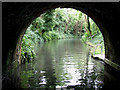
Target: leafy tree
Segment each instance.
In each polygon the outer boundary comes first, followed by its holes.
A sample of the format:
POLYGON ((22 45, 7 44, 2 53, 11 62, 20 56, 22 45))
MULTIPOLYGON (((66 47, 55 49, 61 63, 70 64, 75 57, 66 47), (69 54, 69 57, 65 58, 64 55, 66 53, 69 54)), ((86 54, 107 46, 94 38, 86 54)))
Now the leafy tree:
POLYGON ((99 29, 93 20, 89 17, 83 13, 77 10, 70 8, 55 8, 57 9, 47 11, 47 12, 41 15, 33 21, 29 27, 28 28, 23 38, 22 44, 22 48, 21 55, 23 61, 24 61, 26 57, 30 57, 29 58, 31 62, 35 57, 35 46, 44 42, 49 41, 56 39, 70 38, 75 36, 82 37, 82 39, 92 41, 94 43, 102 43, 103 41, 102 35, 99 29))
POLYGON ((45 20, 44 25, 44 27, 43 32, 48 31, 46 32, 51 31, 52 31, 54 26, 53 20, 54 12, 56 10, 50 10, 48 11, 42 15, 43 17, 44 22, 45 20))

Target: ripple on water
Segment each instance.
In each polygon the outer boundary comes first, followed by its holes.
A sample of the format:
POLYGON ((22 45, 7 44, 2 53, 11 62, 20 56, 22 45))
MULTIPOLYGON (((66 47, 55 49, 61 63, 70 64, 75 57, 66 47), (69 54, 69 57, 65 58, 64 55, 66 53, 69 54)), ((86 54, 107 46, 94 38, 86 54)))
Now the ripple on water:
POLYGON ((54 87, 58 89, 59 88, 67 89, 68 88, 71 90, 71 89, 78 88, 82 89, 87 88, 93 88, 91 87, 97 88, 101 88, 103 84, 103 76, 102 78, 103 72, 103 64, 101 64, 101 62, 96 61, 93 59, 91 59, 89 53, 86 52, 86 48, 83 48, 82 43, 81 44, 80 40, 60 40, 59 42, 59 40, 56 42, 45 43, 42 47, 43 48, 38 48, 38 50, 36 60, 35 62, 28 66, 26 65, 25 71, 24 69, 20 69, 23 70, 21 73, 26 72, 24 76, 21 76, 22 79, 21 83, 23 83, 30 88, 46 88, 50 87, 50 88, 54 87), (26 73, 29 72, 29 71, 34 74, 32 74, 26 73), (55 48, 55 47, 59 47, 60 48, 55 48), (30 71, 31 69, 32 67, 32 71, 30 71))

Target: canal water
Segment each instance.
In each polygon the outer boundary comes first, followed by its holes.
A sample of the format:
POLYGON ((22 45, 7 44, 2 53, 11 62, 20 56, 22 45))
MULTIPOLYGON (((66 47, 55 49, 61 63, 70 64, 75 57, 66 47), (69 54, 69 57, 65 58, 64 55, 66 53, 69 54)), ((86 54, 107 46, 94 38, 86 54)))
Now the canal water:
POLYGON ((45 89, 52 90, 84 90, 88 89, 92 90, 101 89, 103 86, 104 71, 104 67, 103 62, 99 61, 100 60, 95 60, 91 58, 89 51, 86 45, 79 39, 68 39, 64 40, 59 40, 47 42, 38 46, 36 51, 36 55, 37 55, 34 61, 34 62, 23 65, 22 64, 19 68, 21 84, 21 88, 38 88, 41 90, 47 90, 45 89))

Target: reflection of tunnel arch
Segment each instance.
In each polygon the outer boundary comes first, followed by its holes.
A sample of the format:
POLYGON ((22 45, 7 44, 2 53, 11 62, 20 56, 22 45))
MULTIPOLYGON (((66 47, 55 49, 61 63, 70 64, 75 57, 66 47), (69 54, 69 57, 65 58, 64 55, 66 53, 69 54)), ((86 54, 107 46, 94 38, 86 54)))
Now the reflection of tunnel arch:
POLYGON ((63 7, 67 8, 67 7, 76 9, 81 11, 91 17, 96 23, 100 29, 103 35, 105 44, 105 53, 107 58, 112 61, 118 64, 120 64, 120 56, 119 58, 120 52, 120 48, 119 31, 118 29, 119 25, 120 7, 119 3, 3 3, 3 15, 2 13, 3 19, 3 58, 3 62, 2 60, 3 65, 3 69, 5 68, 7 63, 10 63, 14 61, 14 53, 18 42, 18 44, 19 44, 18 40, 20 39, 20 35, 25 32, 26 29, 32 21, 36 18, 41 14, 48 10, 53 9, 59 7, 63 7))

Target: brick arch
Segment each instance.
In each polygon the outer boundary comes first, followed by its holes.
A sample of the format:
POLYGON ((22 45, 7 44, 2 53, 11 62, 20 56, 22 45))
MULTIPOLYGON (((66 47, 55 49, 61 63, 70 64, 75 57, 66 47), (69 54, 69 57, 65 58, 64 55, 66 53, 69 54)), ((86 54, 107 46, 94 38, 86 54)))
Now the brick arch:
POLYGON ((59 7, 68 8, 73 8, 81 11, 91 17, 96 23, 100 29, 103 35, 105 44, 105 54, 106 58, 119 65, 120 65, 120 47, 119 30, 119 21, 120 7, 119 3, 56 3, 17 3, 13 2, 15 3, 3 3, 2 8, 3 6, 2 17, 3 15, 2 24, 3 25, 2 28, 3 28, 2 35, 3 36, 2 39, 3 39, 2 44, 3 49, 2 56, 3 54, 2 62, 3 72, 6 73, 7 67, 15 61, 15 56, 16 46, 18 45, 21 38, 27 28, 32 21, 43 13, 47 11, 47 10, 54 9, 59 7))

